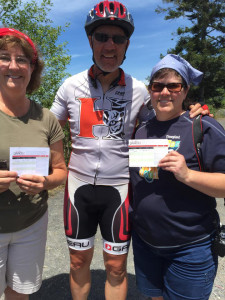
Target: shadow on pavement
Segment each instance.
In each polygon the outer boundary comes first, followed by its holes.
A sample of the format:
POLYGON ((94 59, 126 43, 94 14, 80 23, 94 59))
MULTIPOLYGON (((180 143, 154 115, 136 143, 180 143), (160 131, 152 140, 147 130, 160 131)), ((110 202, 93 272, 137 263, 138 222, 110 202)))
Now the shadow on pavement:
MULTIPOLYGON (((48 279, 43 280, 41 288, 38 292, 30 296, 30 300, 73 300, 70 293, 69 282, 69 275, 65 273, 54 276, 48 279)), ((105 275, 105 271, 101 270, 91 270, 92 278, 92 286, 88 300, 104 300, 104 291, 105 275)), ((128 294, 127 299, 132 300, 138 300, 138 294, 136 288, 135 280, 135 276, 131 274, 128 274, 128 294)))

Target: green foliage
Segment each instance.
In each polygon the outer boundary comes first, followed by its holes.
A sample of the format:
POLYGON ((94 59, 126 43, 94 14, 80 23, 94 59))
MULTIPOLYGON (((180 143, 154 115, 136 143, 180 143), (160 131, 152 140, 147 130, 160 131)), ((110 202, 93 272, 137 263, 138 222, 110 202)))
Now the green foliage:
POLYGON ((166 13, 165 20, 184 18, 190 21, 190 27, 178 27, 176 34, 178 38, 175 48, 167 50, 167 53, 173 53, 181 55, 195 67, 204 73, 204 79, 198 88, 192 90, 192 96, 193 98, 203 102, 209 103, 217 108, 224 105, 225 91, 225 25, 224 21, 225 15, 225 4, 224 0, 194 0, 163 0, 163 2, 170 5, 166 8, 158 7, 156 10, 157 13, 166 13))
MULTIPOLYGON (((33 40, 42 54, 45 65, 42 82, 42 84, 38 91, 29 96, 29 98, 40 103, 45 107, 50 108, 54 99, 56 93, 64 78, 69 76, 70 74, 66 73, 66 67, 70 62, 71 58, 66 50, 67 42, 62 43, 58 43, 58 39, 68 26, 70 25, 65 23, 65 29, 60 26, 56 27, 52 26, 53 21, 48 18, 48 14, 54 3, 50 0, 35 1, 35 0, 26 2, 19 0, 0 0, 0 19, 3 27, 11 27, 21 31, 27 33, 32 40, 33 40)), ((68 123, 64 130, 65 135, 64 146, 65 159, 67 163, 70 155, 71 144, 68 123)))
POLYGON ((67 165, 68 165, 70 157, 70 155, 72 147, 71 137, 70 132, 69 121, 67 121, 67 122, 63 129, 64 133, 65 136, 63 141, 64 149, 64 157, 67 165))
MULTIPOLYGON (((20 1, 16 0, 1 0, 0 3, 0 19, 2 20, 7 19, 8 15, 9 17, 11 13, 17 8, 20 1)), ((4 23, 3 21, 2 23, 4 23)))
MULTIPOLYGON (((66 67, 69 63, 71 58, 67 53, 66 47, 67 42, 59 44, 58 41, 59 36, 66 30, 60 26, 56 27, 52 26, 53 21, 48 18, 48 14, 53 4, 51 0, 34 1, 25 2, 18 0, 0 0, 0 19, 3 26, 14 28, 27 33, 36 44, 42 55, 45 63, 45 68, 44 70, 42 84, 39 90, 31 95, 30 96, 31 99, 41 103, 45 107, 50 107, 54 99, 54 97, 63 79, 69 75, 66 72, 66 67)), ((70 24, 65 24, 66 29, 70 24)))

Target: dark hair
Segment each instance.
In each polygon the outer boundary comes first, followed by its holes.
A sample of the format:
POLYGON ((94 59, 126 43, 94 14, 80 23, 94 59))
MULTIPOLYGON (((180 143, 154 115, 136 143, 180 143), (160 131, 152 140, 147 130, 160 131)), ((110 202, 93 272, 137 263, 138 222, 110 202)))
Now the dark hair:
POLYGON ((38 50, 37 49, 38 55, 36 60, 33 64, 32 61, 34 54, 32 47, 29 44, 25 39, 21 38, 11 35, 7 35, 0 37, 0 49, 6 49, 11 47, 20 46, 23 51, 25 55, 30 61, 31 65, 33 65, 34 69, 31 75, 30 81, 27 87, 26 93, 30 94, 39 88, 41 83, 41 75, 44 67, 44 63, 42 59, 40 58, 40 54, 38 50))
POLYGON ((171 68, 164 68, 159 70, 153 75, 153 76, 150 81, 149 86, 155 79, 159 79, 165 77, 167 75, 172 73, 174 75, 182 80, 182 83, 185 89, 187 88, 187 84, 183 77, 175 70, 171 68))

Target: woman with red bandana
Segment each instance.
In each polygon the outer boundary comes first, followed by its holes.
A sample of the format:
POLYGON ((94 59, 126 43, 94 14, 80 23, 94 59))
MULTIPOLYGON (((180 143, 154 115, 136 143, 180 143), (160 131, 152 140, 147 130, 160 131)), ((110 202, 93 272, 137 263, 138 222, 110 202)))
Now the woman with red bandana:
POLYGON ((48 217, 47 208, 48 190, 53 188, 63 183, 66 177, 66 168, 64 160, 62 140, 64 135, 61 128, 53 114, 25 96, 39 88, 43 65, 35 45, 29 37, 23 33, 11 28, 0 28, 0 138, 1 142, 0 147, 0 297, 4 292, 6 300, 17 299, 24 300, 29 299, 29 295, 37 291, 41 285, 46 239, 48 217), (49 176, 29 174, 20 175, 15 171, 9 169, 9 155, 10 147, 50 147, 49 176))

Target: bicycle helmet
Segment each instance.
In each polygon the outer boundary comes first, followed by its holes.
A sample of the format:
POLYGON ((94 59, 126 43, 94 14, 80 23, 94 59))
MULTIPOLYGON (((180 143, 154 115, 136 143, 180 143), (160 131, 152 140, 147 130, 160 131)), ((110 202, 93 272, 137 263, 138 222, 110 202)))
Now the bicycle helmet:
POLYGON ((131 15, 123 4, 117 1, 112 1, 104 0, 106 1, 102 1, 95 5, 95 6, 89 13, 87 17, 85 25, 85 29, 87 36, 90 36, 97 27, 101 25, 113 25, 121 27, 124 30, 127 37, 130 38, 134 30, 134 25, 132 15, 131 15))

